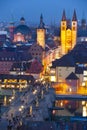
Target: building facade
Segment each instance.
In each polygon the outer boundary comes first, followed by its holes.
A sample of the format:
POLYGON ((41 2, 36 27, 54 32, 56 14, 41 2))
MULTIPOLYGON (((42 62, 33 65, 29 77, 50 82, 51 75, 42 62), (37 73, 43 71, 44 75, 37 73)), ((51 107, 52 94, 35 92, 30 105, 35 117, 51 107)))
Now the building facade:
POLYGON ((40 23, 38 28, 37 29, 37 45, 38 43, 41 47, 42 46, 43 49, 45 49, 45 34, 46 32, 43 21, 43 16, 41 15, 40 19, 40 23))
POLYGON ((67 53, 72 49, 73 49, 74 45, 75 46, 77 39, 77 19, 76 12, 74 9, 73 19, 72 17, 72 21, 70 24, 70 20, 67 20, 66 15, 64 10, 63 13, 61 23, 61 37, 60 35, 61 39, 60 37, 61 41, 62 54, 66 54, 67 53))

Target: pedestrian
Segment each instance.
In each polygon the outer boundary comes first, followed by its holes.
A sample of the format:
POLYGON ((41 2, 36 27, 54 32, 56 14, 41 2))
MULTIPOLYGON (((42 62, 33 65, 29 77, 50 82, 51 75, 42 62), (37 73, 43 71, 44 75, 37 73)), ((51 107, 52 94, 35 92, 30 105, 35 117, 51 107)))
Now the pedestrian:
POLYGON ((13 124, 12 126, 12 122, 13 121, 9 120, 7 128, 7 130, 12 130, 13 124))

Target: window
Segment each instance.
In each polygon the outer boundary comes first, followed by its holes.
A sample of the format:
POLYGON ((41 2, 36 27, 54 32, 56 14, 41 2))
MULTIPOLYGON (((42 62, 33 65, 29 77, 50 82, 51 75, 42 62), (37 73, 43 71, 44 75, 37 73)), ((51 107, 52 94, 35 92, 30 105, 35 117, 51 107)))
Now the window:
POLYGON ((72 24, 75 25, 75 23, 72 24))
POLYGON ((73 26, 73 30, 76 30, 75 26, 74 28, 73 26))
POLYGON ((86 77, 87 75, 87 71, 85 69, 84 74, 86 77))
POLYGON ((62 30, 65 30, 65 27, 62 27, 62 30))
POLYGON ((85 78, 82 80, 87 81, 87 77, 83 77, 85 78))

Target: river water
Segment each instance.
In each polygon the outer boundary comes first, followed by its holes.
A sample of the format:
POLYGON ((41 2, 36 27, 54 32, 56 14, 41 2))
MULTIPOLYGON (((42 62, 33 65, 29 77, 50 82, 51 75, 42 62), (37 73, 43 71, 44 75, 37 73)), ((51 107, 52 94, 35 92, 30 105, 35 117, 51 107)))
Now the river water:
POLYGON ((64 108, 64 110, 56 110, 55 113, 56 115, 61 116, 79 116, 86 117, 87 115, 87 101, 78 100, 80 101, 76 100, 56 100, 55 103, 56 108, 57 107, 64 108))

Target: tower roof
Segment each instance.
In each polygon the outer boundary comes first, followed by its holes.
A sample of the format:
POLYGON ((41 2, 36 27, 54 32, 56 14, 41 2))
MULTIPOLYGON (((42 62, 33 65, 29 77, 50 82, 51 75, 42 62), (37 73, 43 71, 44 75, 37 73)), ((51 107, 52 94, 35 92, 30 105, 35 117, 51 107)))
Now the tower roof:
POLYGON ((67 80, 78 80, 79 79, 76 75, 76 74, 72 72, 73 73, 69 73, 71 74, 67 76, 66 79, 67 80))
POLYGON ((63 10, 62 21, 66 21, 66 17, 65 10, 63 10))
POLYGON ((22 17, 20 19, 20 24, 25 24, 25 19, 26 18, 22 17))
POLYGON ((73 18, 72 16, 72 21, 77 21, 76 11, 74 9, 73 18))
POLYGON ((43 17, 41 13, 40 19, 40 23, 38 27, 40 29, 45 29, 44 25, 45 25, 43 21, 43 17))

